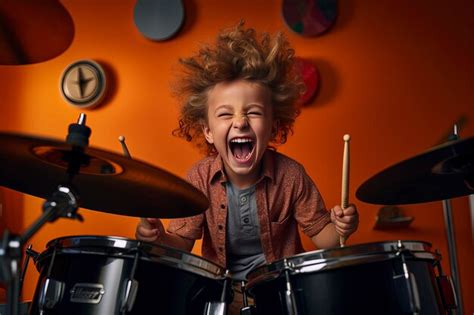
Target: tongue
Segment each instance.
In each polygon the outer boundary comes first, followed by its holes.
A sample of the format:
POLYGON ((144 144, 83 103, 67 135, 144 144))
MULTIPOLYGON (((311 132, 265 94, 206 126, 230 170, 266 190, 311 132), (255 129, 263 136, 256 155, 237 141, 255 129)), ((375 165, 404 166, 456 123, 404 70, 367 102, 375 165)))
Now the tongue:
POLYGON ((237 159, 244 159, 250 152, 251 147, 250 144, 239 144, 235 146, 234 150, 234 154, 237 159))

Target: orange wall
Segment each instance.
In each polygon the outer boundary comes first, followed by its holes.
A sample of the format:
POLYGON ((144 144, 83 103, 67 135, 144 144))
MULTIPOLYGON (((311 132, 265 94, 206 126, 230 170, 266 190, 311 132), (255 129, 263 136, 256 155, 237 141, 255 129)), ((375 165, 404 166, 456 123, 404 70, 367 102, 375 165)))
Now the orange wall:
MULTIPOLYGON (((169 84, 173 79, 173 69, 179 56, 186 56, 197 50, 199 43, 212 41, 217 31, 245 19, 248 26, 272 32, 282 30, 287 34, 298 55, 312 60, 318 65, 322 79, 319 95, 297 120, 295 134, 279 150, 301 162, 318 185, 328 206, 340 202, 340 186, 343 134, 351 133, 351 201, 356 202, 355 191, 363 181, 390 165, 415 155, 438 143, 461 115, 468 119, 461 131, 461 137, 474 136, 474 76, 474 35, 474 2, 466 0, 447 3, 439 1, 341 1, 338 22, 330 32, 318 38, 303 38, 289 32, 282 21, 280 11, 281 1, 252 0, 230 1, 204 0, 185 0, 187 19, 183 29, 176 38, 165 42, 153 42, 144 38, 133 25, 134 0, 87 1, 63 0, 63 4, 69 10, 75 25, 75 37, 71 45, 62 55, 49 61, 27 66, 0 66, 0 127, 5 130, 64 139, 68 124, 76 120, 80 111, 66 104, 59 94, 58 81, 64 67, 78 59, 91 58, 107 66, 112 86, 104 104, 95 110, 87 110, 88 124, 92 129, 91 145, 120 153, 118 135, 125 135, 132 155, 181 176, 201 155, 191 146, 169 134, 176 125, 177 107, 170 94, 169 84)), ((410 228, 391 231, 374 231, 373 227, 379 206, 358 202, 361 219, 359 231, 349 240, 349 244, 399 239, 425 240, 432 243, 443 255, 444 270, 449 272, 448 255, 441 202, 401 206, 407 215, 416 217, 410 228)), ((36 251, 42 251, 47 241, 65 235, 99 234, 133 237, 136 219, 81 209, 85 223, 61 220, 44 227, 32 240, 36 251)), ((459 264, 465 311, 474 312, 474 278, 472 267, 474 263, 473 242, 467 197, 454 200, 453 208, 459 264)), ((43 200, 6 191, 12 200, 7 213, 16 218, 21 217, 24 228, 39 216, 43 200)), ((38 274, 30 266, 25 287, 24 298, 31 298, 38 274)), ((305 238, 306 248, 313 248, 305 238)))

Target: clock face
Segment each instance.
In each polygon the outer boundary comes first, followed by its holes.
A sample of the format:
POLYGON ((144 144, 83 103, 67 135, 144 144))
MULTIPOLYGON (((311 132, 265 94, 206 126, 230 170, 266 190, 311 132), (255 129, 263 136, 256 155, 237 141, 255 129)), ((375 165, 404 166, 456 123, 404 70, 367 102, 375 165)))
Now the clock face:
POLYGON ((61 79, 60 89, 63 96, 68 103, 81 108, 89 108, 98 105, 105 93, 106 83, 105 74, 101 66, 96 62, 89 60, 80 60, 68 66, 62 74, 61 79))

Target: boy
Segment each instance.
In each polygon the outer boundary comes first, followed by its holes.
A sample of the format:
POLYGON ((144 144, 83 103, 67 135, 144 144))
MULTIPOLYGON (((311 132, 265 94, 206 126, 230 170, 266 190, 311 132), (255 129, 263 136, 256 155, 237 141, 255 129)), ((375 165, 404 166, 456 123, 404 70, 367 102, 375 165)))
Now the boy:
POLYGON ((205 194, 211 203, 205 213, 196 216, 171 220, 167 232, 158 218, 141 220, 136 229, 137 239, 190 251, 196 239, 203 237, 202 252, 203 257, 229 269, 234 280, 244 280, 248 272, 259 265, 303 252, 298 229, 298 224, 318 248, 329 248, 339 246, 339 236, 347 238, 358 228, 358 213, 353 204, 344 209, 337 205, 328 212, 315 185, 299 163, 277 152, 268 145, 284 144, 299 112, 296 105, 302 91, 302 84, 293 66, 293 51, 280 33, 271 38, 267 33, 259 37, 253 29, 246 29, 241 22, 237 27, 221 32, 214 47, 204 47, 193 57, 180 60, 185 70, 177 86, 177 93, 183 98, 179 126, 173 133, 206 149, 208 157, 195 164, 188 173, 188 180, 205 194))

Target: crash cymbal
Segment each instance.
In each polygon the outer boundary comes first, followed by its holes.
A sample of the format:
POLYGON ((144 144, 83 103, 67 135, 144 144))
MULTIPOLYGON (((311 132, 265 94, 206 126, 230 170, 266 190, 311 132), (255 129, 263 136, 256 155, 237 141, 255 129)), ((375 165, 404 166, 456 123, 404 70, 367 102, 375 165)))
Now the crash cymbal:
POLYGON ((423 153, 394 165, 382 171, 366 181, 358 188, 356 195, 359 200, 369 203, 386 205, 409 204, 449 199, 474 193, 474 137, 461 140, 456 140, 433 148, 423 153))
POLYGON ((71 145, 57 140, 9 133, 0 133, 0 185, 28 194, 43 198, 47 200, 60 184, 69 186, 75 193, 79 200, 79 206, 88 209, 123 215, 141 217, 173 218, 190 216, 202 213, 208 206, 208 200, 200 191, 185 181, 168 172, 136 159, 130 159, 121 155, 95 148, 88 147, 80 153, 81 167, 70 183, 68 181, 68 162, 77 152, 73 151, 71 145))

